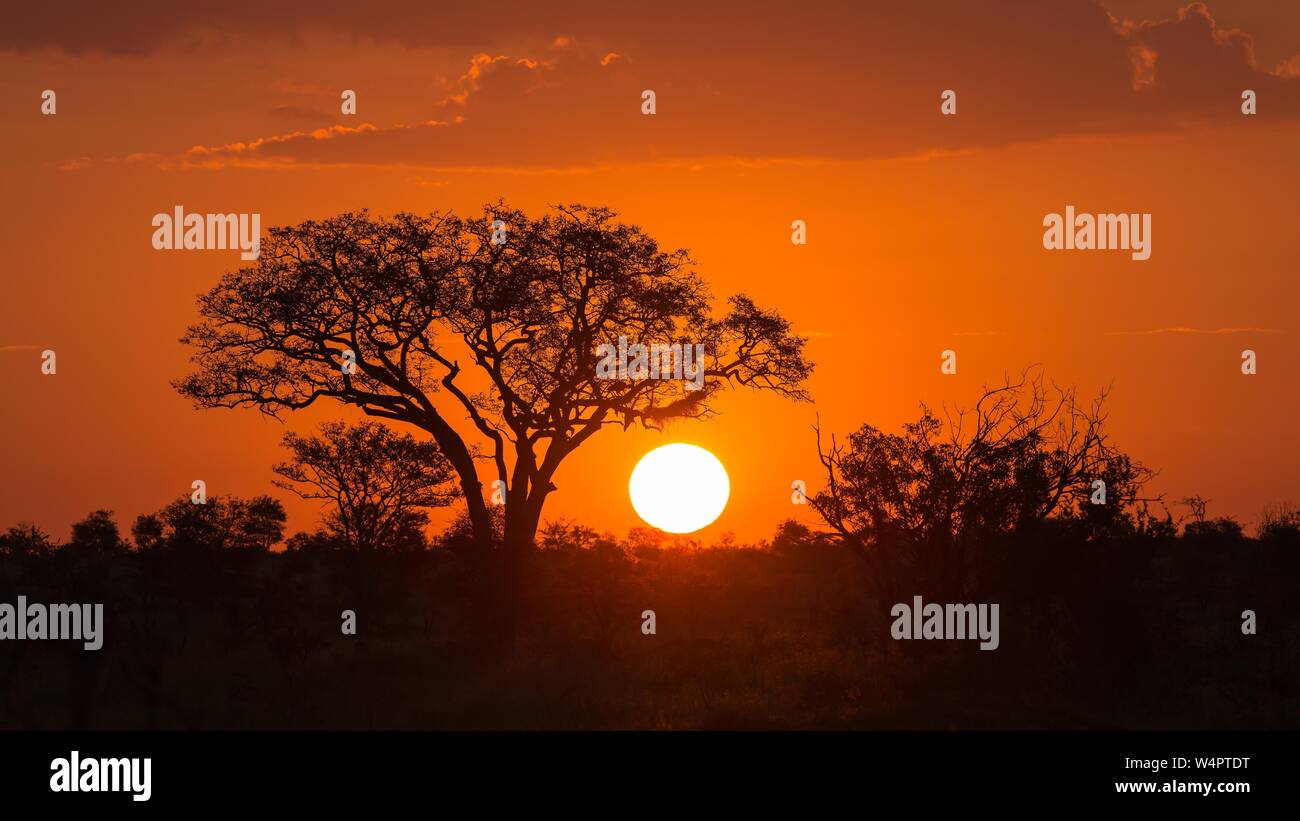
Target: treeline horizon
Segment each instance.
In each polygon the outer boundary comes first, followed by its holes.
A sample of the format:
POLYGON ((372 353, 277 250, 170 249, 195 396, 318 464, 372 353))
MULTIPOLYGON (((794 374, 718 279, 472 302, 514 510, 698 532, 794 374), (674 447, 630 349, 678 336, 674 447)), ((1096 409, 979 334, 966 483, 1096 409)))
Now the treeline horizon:
POLYGON ((845 438, 817 435, 825 483, 804 500, 822 525, 787 520, 757 544, 702 544, 639 527, 620 539, 569 520, 541 525, 534 538, 509 537, 506 512, 491 507, 487 523, 463 515, 431 538, 427 511, 456 503, 455 477, 430 445, 376 423, 325 423, 316 435, 285 437, 290 459, 274 468, 284 488, 327 503, 321 527, 284 538, 284 506, 272 497, 182 497, 134 520, 128 542, 107 510, 87 515, 61 546, 30 525, 0 533, 0 600, 104 603, 104 646, 91 653, 70 641, 0 641, 0 728, 259 729, 471 728, 1300 729, 1300 598, 1300 511, 1287 503, 1269 507, 1254 537, 1230 517, 1212 517, 1200 497, 1183 499, 1190 515, 1175 519, 1162 499, 1144 490, 1154 472, 1109 442, 1100 399, 1086 404, 1032 376, 987 390, 972 408, 922 413, 894 434, 864 424, 845 438), (930 603, 998 605, 1001 629, 995 651, 966 640, 901 640, 891 632, 892 608, 918 596, 930 603))
MULTIPOLYGON (((1190 530, 1250 538, 1233 515, 1208 517, 1210 500, 1191 495, 1176 502, 1188 512, 1176 518, 1163 495, 1149 495, 1147 487, 1158 473, 1113 444, 1106 426, 1105 391, 1090 402, 1080 401, 1076 391, 1049 384, 1040 368, 1032 366, 984 391, 973 405, 935 412, 922 402, 920 416, 891 434, 865 423, 842 440, 815 427, 817 453, 825 473, 822 490, 811 493, 801 486, 790 501, 805 505, 821 520, 817 537, 833 540, 869 564, 911 555, 954 564, 957 573, 969 570, 963 545, 1033 531, 1048 520, 1064 524, 1089 537, 1125 535, 1171 536, 1190 530)), ((110 509, 98 509, 72 525, 68 548, 108 553, 163 548, 268 550, 282 543, 286 552, 332 550, 409 552, 448 547, 482 555, 486 545, 511 552, 575 539, 580 544, 666 541, 692 548, 707 547, 688 534, 674 537, 649 526, 632 526, 624 539, 568 519, 537 519, 532 535, 511 537, 506 504, 486 505, 477 522, 471 499, 483 501, 479 484, 466 493, 465 482, 437 443, 369 418, 358 422, 326 421, 309 434, 285 433, 281 443, 289 458, 272 466, 275 486, 323 506, 316 528, 284 537, 287 517, 282 501, 269 495, 207 497, 205 483, 154 512, 136 516, 127 542, 110 509), (442 531, 430 534, 430 511, 456 506, 459 512, 442 531)), ((60 546, 33 523, 19 522, 0 535, 0 552, 40 554, 60 546)), ((1300 528, 1300 507, 1280 500, 1261 509, 1255 539, 1300 528)), ((712 547, 737 547, 733 533, 723 532, 712 547)))
POLYGON ((104 602, 103 647, 87 653, 77 641, 0 641, 0 729, 428 729, 771 728, 975 729, 1300 728, 1300 700, 1294 674, 1300 661, 1300 610, 1293 589, 1300 572, 1300 528, 1279 523, 1253 539, 1225 520, 1204 519, 1171 531, 1090 535, 1063 521, 969 546, 979 569, 959 580, 926 562, 880 557, 870 566, 832 538, 791 520, 761 545, 681 550, 648 530, 614 542, 570 522, 548 529, 528 558, 527 583, 511 587, 508 604, 477 560, 472 544, 406 551, 220 549, 154 548, 110 551, 92 548, 91 527, 69 548, 16 552, 7 534, 0 555, 0 602, 104 602), (993 602, 1001 606, 1000 645, 989 653, 970 641, 895 641, 890 608, 915 596, 930 602, 993 602), (340 629, 345 610, 355 617, 355 635, 340 629), (655 633, 643 633, 645 611, 655 612, 655 633), (1245 610, 1259 626, 1243 629, 1245 610))
MULTIPOLYGON (((72 524, 69 538, 61 542, 29 520, 19 520, 0 534, 0 555, 40 557, 66 548, 73 552, 108 555, 162 549, 193 549, 258 550, 272 553, 359 550, 341 534, 331 533, 319 524, 315 530, 301 530, 285 539, 286 513, 280 500, 262 493, 254 497, 215 496, 198 507, 214 515, 184 516, 194 503, 184 494, 154 513, 137 515, 128 537, 123 535, 111 509, 98 508, 72 524)), ((713 542, 702 542, 691 534, 671 534, 647 525, 632 525, 621 538, 612 531, 592 529, 569 517, 543 522, 535 547, 554 550, 566 546, 583 549, 599 545, 628 549, 649 547, 692 550, 769 549, 775 541, 795 530, 828 542, 836 537, 831 529, 814 529, 792 517, 775 524, 773 538, 739 542, 731 531, 723 531, 713 542)), ((1253 535, 1232 515, 1208 516, 1209 500, 1191 496, 1177 503, 1189 511, 1179 518, 1166 509, 1164 518, 1157 520, 1162 534, 1179 537, 1210 532, 1256 541, 1284 536, 1300 528, 1300 509, 1286 501, 1264 506, 1253 535)), ((421 530, 402 533, 395 542, 376 548, 380 552, 405 552, 469 547, 463 510, 436 533, 421 530)))

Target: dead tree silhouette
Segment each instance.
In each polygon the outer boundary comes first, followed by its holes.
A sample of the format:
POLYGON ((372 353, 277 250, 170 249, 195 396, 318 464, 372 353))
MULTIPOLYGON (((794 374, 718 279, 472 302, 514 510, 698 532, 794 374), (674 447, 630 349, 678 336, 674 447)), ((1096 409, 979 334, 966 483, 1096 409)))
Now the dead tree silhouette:
POLYGON ((1105 391, 1089 404, 1078 401, 1076 390, 1047 385, 1040 369, 1031 367, 1001 385, 985 389, 973 407, 946 410, 942 420, 923 404, 920 419, 903 425, 901 434, 889 434, 865 424, 841 443, 833 435, 825 448, 818 428, 818 454, 826 473, 826 487, 808 502, 853 553, 870 563, 888 579, 898 553, 907 552, 946 576, 949 587, 958 587, 969 568, 968 545, 985 544, 1053 517, 1074 520, 1092 531, 1143 526, 1152 522, 1145 505, 1158 499, 1143 496, 1143 488, 1155 473, 1114 447, 1105 428, 1105 391), (1103 481, 1106 504, 1090 503, 1102 486, 1093 483, 1103 481))

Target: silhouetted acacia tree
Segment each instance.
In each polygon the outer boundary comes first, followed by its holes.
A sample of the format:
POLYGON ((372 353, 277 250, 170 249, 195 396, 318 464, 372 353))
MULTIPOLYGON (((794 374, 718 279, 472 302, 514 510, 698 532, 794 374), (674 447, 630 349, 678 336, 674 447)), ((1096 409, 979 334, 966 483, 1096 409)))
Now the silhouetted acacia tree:
POLYGON ((318 435, 306 437, 287 432, 281 444, 291 452, 292 460, 276 465, 273 470, 284 479, 274 483, 308 500, 325 500, 334 507, 325 520, 327 529, 338 533, 346 543, 361 551, 423 547, 428 515, 421 509, 449 505, 457 495, 450 483, 455 473, 434 442, 417 440, 409 434, 398 434, 380 422, 366 421, 352 426, 337 421, 321 424, 318 435))
POLYGON ((194 504, 187 495, 178 499, 156 513, 139 516, 131 529, 139 549, 167 548, 181 550, 213 550, 230 549, 267 550, 282 539, 286 515, 281 501, 268 496, 260 496, 249 499, 215 496, 208 498, 206 504, 194 504))
POLYGON ((1287 501, 1266 507, 1261 516, 1261 521, 1258 528, 1259 538, 1269 540, 1296 539, 1300 536, 1300 510, 1287 501))
POLYGON ((549 522, 541 527, 539 546, 545 549, 565 549, 590 550, 600 541, 613 542, 612 537, 608 537, 591 528, 570 520, 563 519, 549 522))
POLYGON ((231 541, 225 546, 240 549, 267 550, 282 539, 286 518, 286 514, 281 501, 262 494, 245 501, 234 497, 229 498, 230 511, 231 541))
POLYGON ((123 551, 127 546, 121 539, 118 527, 114 520, 112 511, 104 510, 97 510, 72 526, 72 538, 65 548, 80 552, 111 554, 123 551))
POLYGON ((833 437, 825 449, 818 430, 818 451, 828 479, 825 488, 809 500, 811 506, 854 552, 865 557, 874 550, 909 551, 960 574, 965 563, 967 546, 1028 529, 1049 518, 1072 522, 1092 532, 1131 528, 1148 522, 1140 492, 1153 473, 1113 447, 1104 428, 1104 392, 1090 404, 1078 403, 1075 391, 1046 386, 1040 372, 1030 369, 1000 386, 986 390, 973 408, 948 411, 942 420, 923 404, 920 419, 903 425, 902 434, 890 434, 865 424, 842 444, 833 437), (1105 482, 1105 504, 1092 504, 1097 479, 1105 482))
POLYGON ((159 514, 142 514, 137 517, 132 526, 131 531, 132 538, 138 550, 152 550, 163 546, 164 542, 165 527, 159 514))
POLYGON ((477 471, 476 456, 489 459, 505 493, 505 543, 513 548, 531 547, 556 472, 565 458, 606 425, 658 427, 670 419, 706 415, 716 390, 730 382, 806 400, 803 382, 813 367, 803 356, 804 341, 777 312, 760 309, 744 295, 732 297, 724 317, 710 315, 710 296, 686 250, 666 252, 639 227, 617 222, 611 210, 572 204, 534 219, 499 202, 468 220, 450 213, 374 218, 362 212, 270 230, 255 264, 227 274, 197 302, 203 319, 182 340, 196 348, 196 371, 175 385, 201 407, 252 406, 272 415, 330 398, 360 407, 368 415, 404 422, 428 431, 457 473, 477 547, 485 550, 494 544, 489 508, 477 471), (620 336, 642 344, 704 343, 704 388, 692 391, 684 380, 598 378, 599 345, 617 343, 620 336), (349 350, 355 358, 355 373, 346 365, 349 350))
POLYGON ((49 536, 32 523, 19 523, 0 535, 0 555, 40 557, 49 554, 56 547, 49 536))
POLYGON ((285 552, 290 553, 320 553, 347 549, 349 545, 340 534, 325 528, 319 528, 313 532, 298 532, 285 541, 285 552))

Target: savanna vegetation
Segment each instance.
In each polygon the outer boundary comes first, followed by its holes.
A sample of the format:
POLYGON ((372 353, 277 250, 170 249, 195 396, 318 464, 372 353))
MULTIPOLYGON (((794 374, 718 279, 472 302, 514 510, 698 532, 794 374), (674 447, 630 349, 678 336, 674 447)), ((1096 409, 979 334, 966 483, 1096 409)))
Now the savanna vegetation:
POLYGON ((328 425, 314 437, 286 437, 288 460, 275 471, 296 489, 330 487, 320 529, 283 539, 283 509, 275 499, 180 499, 138 519, 125 537, 108 511, 94 511, 60 544, 29 524, 0 535, 0 590, 5 598, 106 603, 104 649, 85 653, 76 643, 27 641, 0 643, 0 728, 1274 728, 1299 726, 1296 575, 1300 568, 1300 511, 1270 507, 1252 535, 1231 519, 1210 517, 1203 499, 1168 504, 1143 493, 1150 472, 1110 444, 1100 410, 1029 376, 995 389, 965 415, 929 412, 892 435, 868 426, 822 446, 827 482, 808 500, 826 526, 786 522, 761 544, 704 544, 639 528, 617 538, 565 520, 545 523, 525 553, 515 605, 503 611, 479 571, 477 534, 465 514, 442 532, 429 535, 422 511, 451 502, 455 473, 403 437, 362 426, 328 425), (994 653, 964 641, 896 641, 890 637, 890 607, 917 594, 936 601, 998 602, 1002 641, 994 653), (357 473, 340 441, 367 450, 368 471, 357 473), (343 610, 357 614, 356 636, 340 632, 343 610), (1243 635, 1242 611, 1257 614, 1257 634, 1243 635), (1105 477, 1110 496, 1099 506, 1092 477, 1105 477), (656 634, 641 631, 645 610, 655 610, 656 634))

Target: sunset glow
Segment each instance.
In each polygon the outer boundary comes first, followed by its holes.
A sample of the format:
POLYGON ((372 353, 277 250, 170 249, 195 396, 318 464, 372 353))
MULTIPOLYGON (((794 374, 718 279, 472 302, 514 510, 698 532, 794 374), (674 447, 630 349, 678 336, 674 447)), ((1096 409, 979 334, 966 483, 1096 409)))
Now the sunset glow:
POLYGON ((724 510, 730 493, 730 482, 722 463, 708 451, 692 444, 674 443, 655 449, 642 458, 633 472, 628 486, 633 506, 639 516, 653 526, 670 533, 684 534, 699 530, 715 521, 724 510))

